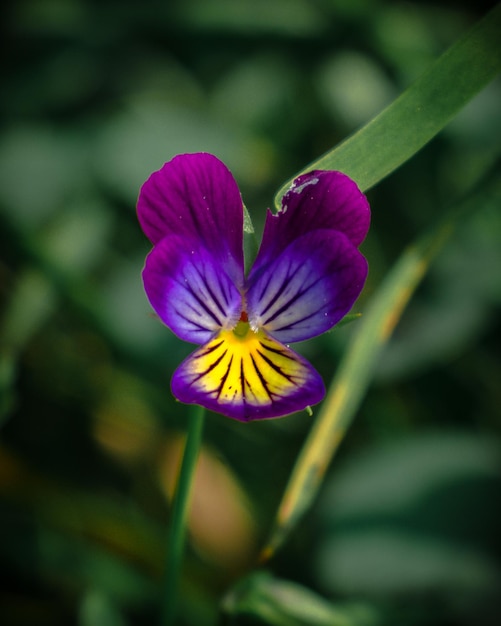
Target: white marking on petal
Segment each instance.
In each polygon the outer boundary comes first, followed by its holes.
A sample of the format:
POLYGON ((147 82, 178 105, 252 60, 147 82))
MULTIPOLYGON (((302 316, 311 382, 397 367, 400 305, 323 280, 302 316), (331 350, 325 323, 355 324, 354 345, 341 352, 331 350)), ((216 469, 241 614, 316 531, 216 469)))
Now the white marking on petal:
POLYGON ((319 182, 319 178, 315 177, 305 182, 298 186, 294 186, 292 187, 292 191, 297 194, 298 194, 302 193, 305 188, 310 185, 315 185, 319 182))

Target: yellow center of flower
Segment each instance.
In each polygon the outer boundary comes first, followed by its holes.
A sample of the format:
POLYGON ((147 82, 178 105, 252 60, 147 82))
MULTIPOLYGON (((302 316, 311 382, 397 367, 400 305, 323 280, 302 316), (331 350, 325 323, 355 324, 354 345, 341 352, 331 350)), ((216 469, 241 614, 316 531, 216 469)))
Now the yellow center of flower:
POLYGON ((248 322, 246 321, 242 321, 240 320, 232 331, 234 335, 242 340, 244 340, 249 332, 253 332, 254 331, 250 331, 250 326, 248 322))
POLYGON ((254 334, 258 331, 251 330, 247 314, 244 309, 241 314, 240 318, 236 325, 232 330, 235 336, 241 340, 245 340, 250 332, 254 334))
POLYGON ((256 406, 268 405, 278 398, 291 394, 304 383, 308 375, 307 369, 295 353, 269 336, 262 330, 254 331, 249 325, 247 314, 243 312, 240 319, 232 330, 221 330, 214 339, 197 351, 191 363, 191 372, 194 380, 193 384, 222 403, 246 403, 256 406))

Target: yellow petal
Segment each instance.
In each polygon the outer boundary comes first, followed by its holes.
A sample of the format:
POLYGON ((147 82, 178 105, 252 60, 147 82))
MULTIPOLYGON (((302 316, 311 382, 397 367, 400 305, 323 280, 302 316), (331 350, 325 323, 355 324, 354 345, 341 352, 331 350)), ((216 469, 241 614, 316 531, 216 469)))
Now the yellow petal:
POLYGON ((289 348, 270 337, 263 330, 253 331, 247 322, 240 321, 234 330, 219 332, 217 336, 186 359, 174 375, 173 382, 173 394, 183 402, 198 403, 210 409, 241 420, 280 416, 302 409, 321 400, 324 394, 323 382, 317 372, 301 357, 289 348))

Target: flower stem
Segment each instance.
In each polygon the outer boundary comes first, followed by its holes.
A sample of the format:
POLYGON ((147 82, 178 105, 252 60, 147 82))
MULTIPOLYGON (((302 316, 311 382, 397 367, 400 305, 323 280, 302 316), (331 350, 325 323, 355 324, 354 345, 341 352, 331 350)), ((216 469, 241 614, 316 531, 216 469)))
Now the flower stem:
POLYGON ((167 548, 163 605, 162 626, 174 626, 177 610, 178 588, 184 548, 186 531, 186 522, 191 488, 197 462, 202 436, 205 409, 197 405, 193 407, 189 417, 189 421, 187 437, 173 501, 172 516, 167 548))

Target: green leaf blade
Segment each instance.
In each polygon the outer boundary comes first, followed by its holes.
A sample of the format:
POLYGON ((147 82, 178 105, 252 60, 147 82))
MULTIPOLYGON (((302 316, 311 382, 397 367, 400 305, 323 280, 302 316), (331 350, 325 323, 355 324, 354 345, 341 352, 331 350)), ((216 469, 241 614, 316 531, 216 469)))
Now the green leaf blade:
MULTIPOLYGON (((338 170, 353 178, 363 191, 369 189, 396 169, 416 153, 448 124, 450 120, 501 71, 501 4, 498 4, 465 35, 436 60, 432 66, 386 109, 345 141, 303 169, 298 175, 315 169, 338 170)), ((275 204, 277 208, 281 206, 281 198, 290 186, 290 180, 276 193, 275 204)))

